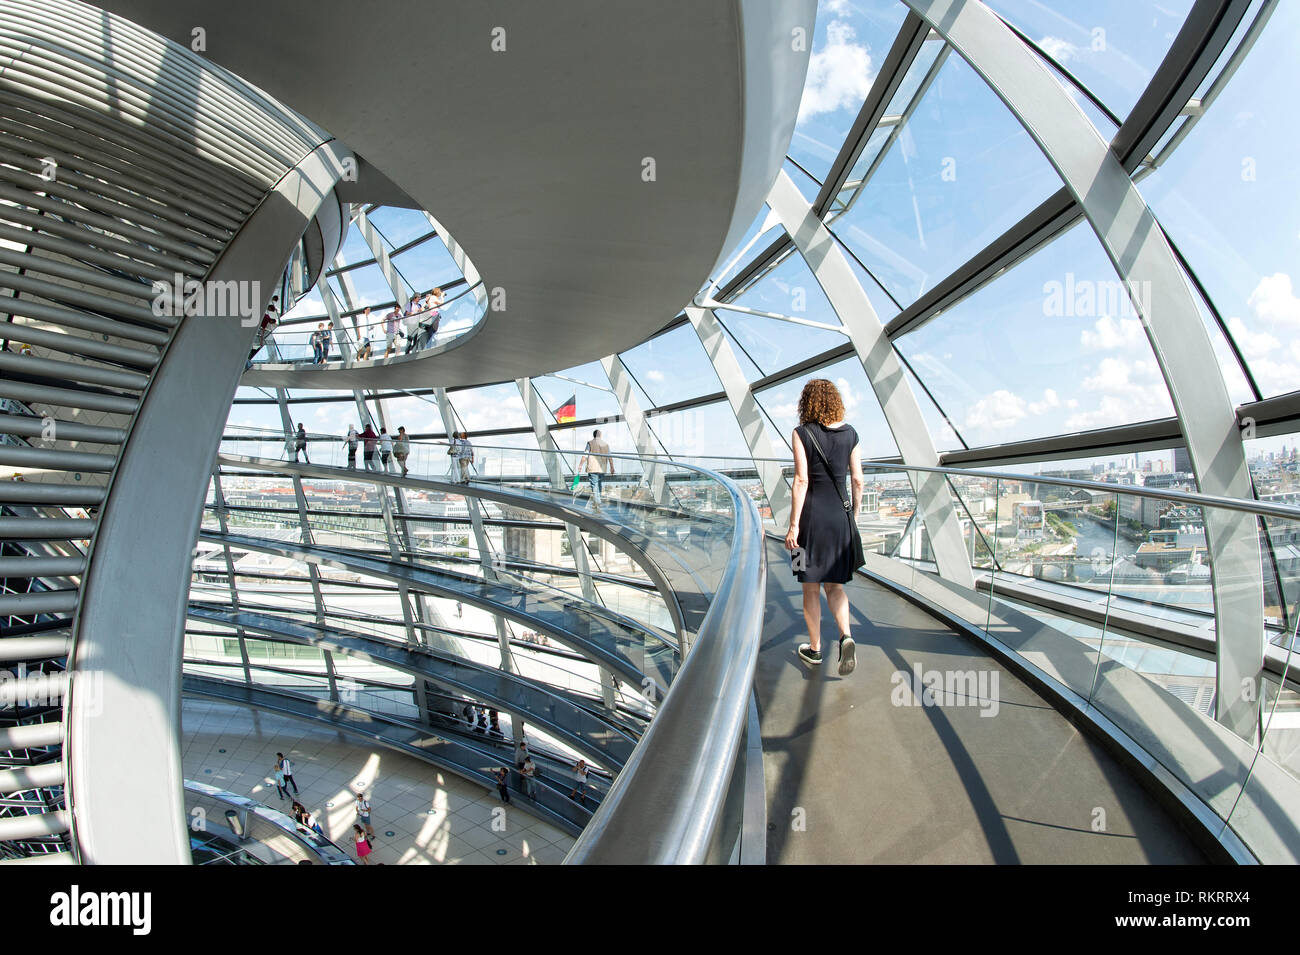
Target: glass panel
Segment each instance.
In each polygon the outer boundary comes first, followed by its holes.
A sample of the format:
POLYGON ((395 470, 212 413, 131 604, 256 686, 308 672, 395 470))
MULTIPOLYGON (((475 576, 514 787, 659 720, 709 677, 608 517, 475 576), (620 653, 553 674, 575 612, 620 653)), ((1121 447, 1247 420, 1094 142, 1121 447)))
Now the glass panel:
MULTIPOLYGON (((723 311, 719 310, 715 313, 726 334, 726 337, 739 364, 746 381, 752 384, 764 377, 764 373, 754 361, 741 339, 736 335, 728 324, 723 311)), ((733 319, 740 316, 732 315, 733 319)))
POLYGON ((1300 77, 1293 41, 1300 28, 1300 7, 1279 3, 1253 50, 1182 145, 1142 185, 1143 194, 1222 314, 1265 397, 1294 390, 1300 377, 1300 301, 1295 290, 1297 241, 1296 221, 1300 218, 1300 194, 1292 183, 1293 158, 1300 147, 1300 129, 1293 120, 1295 90, 1300 77))
POLYGON ((421 292, 428 291, 435 287, 445 287, 463 276, 444 244, 435 236, 392 258, 392 262, 395 267, 411 285, 421 292))
MULTIPOLYGON (((837 326, 841 325, 840 319, 801 255, 795 252, 788 255, 777 265, 733 300, 732 304, 756 310, 837 326)), ((772 371, 794 362, 759 362, 766 367, 770 365, 772 371)), ((790 326, 790 336, 802 334, 804 327, 790 326)))
POLYGON ((909 304, 1061 187, 1061 181, 1034 142, 982 79, 958 56, 949 56, 917 109, 885 157, 868 186, 856 194, 850 207, 834 221, 833 229, 901 304, 909 304))
POLYGON ((931 34, 924 43, 882 116, 882 124, 873 129, 866 143, 860 151, 839 193, 833 201, 827 219, 828 223, 855 200, 857 192, 866 185, 864 181, 883 148, 895 138, 900 120, 944 46, 943 42, 931 34))
POLYGON ((472 433, 500 428, 526 427, 531 424, 516 383, 501 384, 455 391, 447 397, 465 429, 472 433))
POLYGON ((748 449, 729 402, 721 401, 707 405, 675 412, 654 415, 647 420, 657 438, 672 456, 694 457, 703 456, 716 456, 749 457, 748 449))
POLYGON ((1171 416, 1174 410, 1144 330, 1126 290, 1089 229, 1076 227, 924 326, 895 342, 972 448, 1171 416))
POLYGON ((723 390, 721 384, 693 328, 687 323, 623 353, 621 358, 639 384, 649 395, 655 406, 671 403, 723 390))
POLYGON ((1192 6, 1191 0, 1175 0, 1169 3, 1134 3, 1129 0, 1097 0, 1084 6, 1053 0, 989 0, 989 6, 1017 27, 1077 77, 1119 116, 1124 118, 1146 88, 1192 6))
POLYGON ((366 217, 381 235, 389 252, 433 231, 432 226, 422 212, 413 209, 394 207, 382 207, 371 210, 366 217))
POLYGON ((942 452, 959 449, 964 447, 950 419, 946 417, 904 362, 903 367, 905 379, 919 405, 929 433, 937 451, 942 452))
MULTIPOLYGON (((716 313, 726 329, 743 347, 745 352, 763 374, 771 374, 818 354, 847 344, 847 336, 841 332, 729 309, 718 309, 716 313)), ((737 303, 758 312, 766 312, 839 327, 839 319, 800 256, 793 255, 738 299, 737 303)))
POLYGON ((782 454, 789 455, 789 435, 798 424, 798 399, 806 382, 813 378, 826 378, 835 383, 844 402, 847 421, 858 431, 863 461, 892 457, 899 453, 874 393, 858 359, 850 358, 805 374, 794 380, 756 393, 757 400, 773 421, 780 436, 782 454))
POLYGON ((347 273, 347 280, 351 283, 352 294, 351 298, 352 308, 391 306, 394 302, 394 295, 377 263, 360 267, 347 273))
POLYGON ((371 260, 374 256, 362 236, 359 229, 354 224, 350 224, 341 249, 332 264, 333 268, 371 260))
POLYGON ((574 399, 574 416, 577 420, 618 417, 621 413, 618 400, 609 388, 609 381, 600 362, 591 362, 553 375, 546 375, 533 378, 533 384, 554 416, 570 398, 574 399))
POLYGON ((789 155, 819 180, 824 179, 854 121, 904 19, 906 7, 895 0, 858 0, 852 4, 840 2, 820 4, 807 76, 795 131, 789 149, 789 155))

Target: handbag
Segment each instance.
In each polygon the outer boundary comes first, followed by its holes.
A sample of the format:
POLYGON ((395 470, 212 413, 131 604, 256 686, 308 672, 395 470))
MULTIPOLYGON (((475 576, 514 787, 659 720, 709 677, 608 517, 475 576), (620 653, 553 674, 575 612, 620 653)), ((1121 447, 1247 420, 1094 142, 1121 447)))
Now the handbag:
POLYGON ((865 557, 862 545, 860 531, 853 517, 851 501, 845 497, 840 481, 833 480, 834 471, 811 430, 804 428, 803 434, 811 444, 828 472, 832 477, 832 482, 849 522, 851 533, 852 556, 854 561, 852 569, 855 570, 865 564, 865 557))

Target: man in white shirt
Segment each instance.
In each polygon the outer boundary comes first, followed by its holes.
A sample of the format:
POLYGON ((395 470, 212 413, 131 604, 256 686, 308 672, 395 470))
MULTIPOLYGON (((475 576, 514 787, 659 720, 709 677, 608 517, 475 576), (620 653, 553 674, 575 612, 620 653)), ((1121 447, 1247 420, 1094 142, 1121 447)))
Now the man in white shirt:
POLYGON ((281 752, 277 752, 277 757, 280 763, 280 767, 285 779, 286 790, 291 784, 296 795, 299 791, 292 774, 292 765, 289 759, 281 752))
POLYGON ((602 439, 600 430, 595 430, 592 438, 586 445, 585 465, 588 477, 592 490, 592 504, 594 509, 599 510, 601 506, 601 488, 604 473, 614 473, 614 467, 608 444, 602 439))
POLYGON ((374 832, 371 821, 371 804, 366 793, 363 791, 358 796, 356 802, 356 812, 360 822, 364 826, 368 838, 374 839, 374 832))

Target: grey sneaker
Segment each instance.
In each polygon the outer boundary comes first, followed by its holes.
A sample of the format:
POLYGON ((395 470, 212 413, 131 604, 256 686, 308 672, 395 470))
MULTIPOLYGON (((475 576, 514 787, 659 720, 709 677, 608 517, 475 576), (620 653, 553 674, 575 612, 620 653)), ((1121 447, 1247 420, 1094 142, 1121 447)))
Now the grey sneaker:
POLYGON ((855 668, 856 662, 856 644, 849 635, 842 635, 839 641, 839 662, 838 671, 841 676, 851 674, 855 668))
POLYGON ((813 650, 810 644, 801 644, 798 648, 798 655, 802 660, 810 665, 817 666, 821 664, 822 660, 822 656, 820 650, 813 650))

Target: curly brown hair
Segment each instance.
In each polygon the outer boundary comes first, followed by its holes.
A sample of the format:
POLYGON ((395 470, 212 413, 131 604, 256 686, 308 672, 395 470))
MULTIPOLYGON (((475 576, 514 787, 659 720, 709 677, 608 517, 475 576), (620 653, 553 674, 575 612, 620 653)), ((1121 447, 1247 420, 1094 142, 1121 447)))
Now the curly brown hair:
POLYGON ((834 383, 825 379, 812 379, 805 384, 798 403, 798 416, 801 425, 813 421, 823 424, 844 420, 845 410, 842 398, 834 383))

